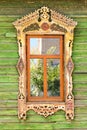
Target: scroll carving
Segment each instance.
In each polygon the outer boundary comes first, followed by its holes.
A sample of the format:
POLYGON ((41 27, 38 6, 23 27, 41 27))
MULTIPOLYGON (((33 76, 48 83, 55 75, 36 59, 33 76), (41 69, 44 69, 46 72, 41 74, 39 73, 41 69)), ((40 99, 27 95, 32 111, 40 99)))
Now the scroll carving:
POLYGON ((35 24, 32 24, 26 27, 23 31, 24 32, 36 30, 39 30, 40 27, 39 26, 37 23, 33 23, 35 24))
POLYGON ((51 28, 52 31, 58 31, 65 32, 66 34, 67 30, 66 29, 62 27, 57 24, 53 23, 50 28, 51 28))
POLYGON ((69 18, 57 12, 52 10, 47 7, 41 7, 41 8, 30 14, 25 16, 18 20, 13 23, 17 30, 17 36, 19 48, 19 55, 20 57, 18 61, 17 67, 19 74, 19 85, 18 104, 18 115, 19 119, 26 119, 26 112, 29 110, 33 110, 39 114, 44 116, 45 117, 46 117, 53 114, 59 110, 61 110, 65 111, 66 115, 66 118, 72 120, 74 117, 74 97, 72 91, 73 87, 72 82, 72 74, 74 67, 74 65, 71 57, 72 55, 72 51, 73 37, 74 29, 77 24, 78 23, 69 18), (29 35, 33 34, 37 34, 58 35, 64 35, 64 69, 64 75, 65 87, 64 85, 65 91, 65 98, 64 102, 57 102, 57 104, 53 103, 30 103, 26 101, 26 96, 27 98, 26 91, 27 91, 26 88, 26 42, 25 40, 26 34, 29 35))

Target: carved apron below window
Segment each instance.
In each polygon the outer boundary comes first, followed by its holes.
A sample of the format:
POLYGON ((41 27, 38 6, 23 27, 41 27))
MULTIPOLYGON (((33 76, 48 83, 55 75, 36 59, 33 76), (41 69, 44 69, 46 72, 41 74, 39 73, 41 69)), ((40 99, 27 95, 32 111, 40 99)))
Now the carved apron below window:
POLYGON ((74 67, 74 65, 71 57, 72 55, 72 45, 73 41, 74 29, 77 24, 78 23, 69 18, 57 12, 52 10, 47 7, 41 7, 41 8, 32 13, 29 14, 19 19, 13 23, 17 30, 17 35, 19 50, 19 58, 18 62, 17 67, 19 74, 19 83, 18 104, 18 115, 19 119, 26 119, 26 112, 29 110, 33 110, 39 114, 44 116, 45 117, 46 117, 53 114, 59 110, 61 110, 65 111, 67 120, 68 119, 73 119, 74 117, 74 97, 72 91, 73 88, 72 83, 72 74, 74 67), (33 80, 37 74, 39 78, 42 76, 43 82, 39 83, 39 79, 38 80, 36 89, 38 93, 35 94, 35 80, 33 80), (52 72, 53 69, 53 73, 50 75, 54 75, 54 71, 55 69, 55 74, 59 75, 58 79, 56 78, 55 77, 55 82, 53 82, 49 79, 48 75, 52 72), (32 50, 33 45, 30 45, 35 42, 36 45, 36 43, 40 42, 39 47, 40 48, 35 48, 32 50), (60 88, 59 89, 55 86, 55 90, 53 90, 54 88, 50 85, 52 85, 51 82, 57 84, 55 83, 60 84, 60 88), (41 67, 38 64, 43 66, 39 69, 42 75, 38 75, 36 68, 41 67), (58 43, 59 41, 59 46, 55 52, 55 47, 57 47, 56 43, 58 43), (43 88, 39 86, 43 84, 43 88), (32 68, 32 66, 33 62, 34 64, 32 68), (43 49, 44 47, 45 45, 45 49, 43 49), (48 66, 50 66, 49 70, 48 66), (50 43, 50 48, 49 46, 50 43), (35 73, 34 72, 35 69, 35 73))

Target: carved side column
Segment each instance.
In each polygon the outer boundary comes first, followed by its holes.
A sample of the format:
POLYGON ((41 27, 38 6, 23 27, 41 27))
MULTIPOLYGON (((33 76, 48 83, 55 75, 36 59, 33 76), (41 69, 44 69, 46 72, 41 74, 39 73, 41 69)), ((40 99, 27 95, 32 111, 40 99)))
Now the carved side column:
POLYGON ((26 108, 25 110, 26 106, 26 96, 25 85, 26 87, 25 82, 26 81, 25 78, 26 71, 25 73, 26 69, 25 56, 25 54, 24 49, 25 51, 24 47, 26 46, 23 45, 23 41, 21 40, 22 34, 19 29, 17 30, 18 36, 17 34, 18 38, 17 36, 18 40, 19 54, 19 59, 17 65, 17 69, 19 73, 19 86, 18 101, 18 115, 19 119, 26 119, 26 108))
POLYGON ((65 76, 66 82, 66 91, 67 89, 66 94, 66 118, 69 119, 73 119, 74 117, 74 97, 72 93, 72 72, 74 68, 74 65, 71 57, 72 55, 72 49, 73 35, 74 34, 71 33, 67 34, 68 41, 67 39, 66 41, 66 50, 65 48, 66 51, 65 56, 66 54, 65 58, 66 56, 65 60, 66 60, 65 64, 66 62, 66 72, 65 70, 66 74, 65 73, 66 78, 65 76))

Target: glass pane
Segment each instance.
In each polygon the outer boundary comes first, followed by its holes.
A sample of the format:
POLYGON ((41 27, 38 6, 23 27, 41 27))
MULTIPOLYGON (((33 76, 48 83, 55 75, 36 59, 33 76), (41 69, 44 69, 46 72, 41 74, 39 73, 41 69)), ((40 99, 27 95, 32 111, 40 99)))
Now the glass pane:
POLYGON ((59 59, 47 59, 47 75, 48 89, 48 93, 47 91, 48 96, 60 96, 60 63, 59 59))
POLYGON ((61 53, 59 52, 60 48, 59 50, 59 45, 60 39, 58 38, 30 38, 30 54, 40 54, 38 55, 42 54, 40 55, 44 54, 48 54, 51 55, 52 54, 53 55, 61 53))
POLYGON ((41 59, 30 59, 30 95, 33 96, 43 96, 43 60, 41 59))

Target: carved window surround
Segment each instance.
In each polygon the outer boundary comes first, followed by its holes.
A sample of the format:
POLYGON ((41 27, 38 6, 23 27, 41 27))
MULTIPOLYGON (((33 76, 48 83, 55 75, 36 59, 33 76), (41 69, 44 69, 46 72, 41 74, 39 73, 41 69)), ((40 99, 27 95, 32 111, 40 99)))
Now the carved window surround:
POLYGON ((74 97, 72 93, 73 86, 72 85, 72 72, 74 68, 74 65, 71 57, 72 55, 72 45, 73 41, 74 29, 77 24, 77 22, 76 22, 71 19, 46 7, 43 7, 30 14, 25 16, 18 20, 13 23, 17 30, 17 35, 19 50, 19 58, 18 62, 17 67, 19 74, 19 85, 18 104, 18 115, 19 119, 26 119, 26 112, 31 109, 38 113, 38 114, 42 115, 46 117, 53 114, 59 110, 61 110, 65 111, 67 120, 68 119, 73 119, 74 117, 74 97), (34 103, 30 103, 26 101, 26 42, 25 40, 26 34, 51 34, 64 35, 64 82, 65 96, 65 100, 64 102, 52 103, 37 103, 39 104, 34 103))

